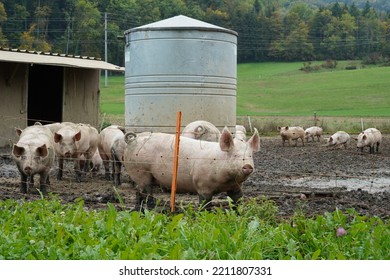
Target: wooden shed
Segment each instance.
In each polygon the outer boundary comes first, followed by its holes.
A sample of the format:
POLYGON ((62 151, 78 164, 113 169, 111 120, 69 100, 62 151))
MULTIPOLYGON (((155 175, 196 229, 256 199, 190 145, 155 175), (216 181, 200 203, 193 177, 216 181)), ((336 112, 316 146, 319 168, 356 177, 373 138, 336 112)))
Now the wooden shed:
POLYGON ((101 70, 106 70, 124 72, 124 68, 103 61, 92 57, 85 57, 51 53, 0 48, 0 147, 10 146, 10 141, 14 142, 17 138, 15 132, 15 127, 23 128, 36 122, 47 123, 66 121, 88 123, 97 127, 99 120, 99 112, 100 82, 101 70))

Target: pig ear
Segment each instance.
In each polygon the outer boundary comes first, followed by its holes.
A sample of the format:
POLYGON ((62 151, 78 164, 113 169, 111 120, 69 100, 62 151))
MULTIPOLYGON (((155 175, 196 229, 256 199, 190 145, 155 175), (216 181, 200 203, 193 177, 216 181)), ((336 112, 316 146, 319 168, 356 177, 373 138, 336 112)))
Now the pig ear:
POLYGON ((13 150, 12 152, 15 157, 19 157, 22 156, 25 150, 23 147, 20 147, 15 144, 13 146, 13 150))
POLYGON ((224 128, 220 137, 219 140, 220 147, 222 151, 228 151, 234 146, 233 137, 231 133, 230 132, 227 127, 224 127, 224 128))
POLYGON ((130 132, 125 133, 124 137, 126 144, 128 144, 134 141, 134 139, 135 141, 137 136, 135 132, 130 131, 130 132))
POLYGON ((367 138, 368 137, 364 134, 362 138, 364 139, 362 140, 366 140, 367 138))
POLYGON ((81 138, 81 131, 77 132, 79 133, 76 133, 74 137, 75 141, 79 141, 81 138))
POLYGON ((280 125, 279 127, 278 125, 277 130, 280 131, 281 129, 280 125))
POLYGON ((15 128, 15 131, 18 136, 20 136, 23 131, 19 128, 15 128))
POLYGON ((254 134, 252 136, 248 141, 249 146, 252 148, 253 152, 258 152, 260 149, 260 137, 258 133, 258 131, 255 127, 254 132, 254 134))
POLYGON ((54 139, 55 143, 59 143, 61 141, 62 137, 62 135, 55 132, 54 135, 54 139))
POLYGON ((46 146, 46 144, 41 145, 43 146, 38 147, 36 151, 39 156, 44 158, 45 157, 48 155, 48 150, 46 146))

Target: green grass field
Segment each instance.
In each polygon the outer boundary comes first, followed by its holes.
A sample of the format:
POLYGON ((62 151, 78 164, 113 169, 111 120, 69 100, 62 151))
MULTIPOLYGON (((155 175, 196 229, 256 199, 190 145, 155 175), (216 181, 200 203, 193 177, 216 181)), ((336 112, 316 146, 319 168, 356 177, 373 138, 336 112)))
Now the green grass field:
MULTIPOLYGON (((352 117, 390 117, 390 67, 375 67, 359 68, 355 70, 344 70, 346 65, 351 63, 344 61, 339 63, 335 70, 324 70, 307 73, 298 69, 303 68, 303 63, 299 62, 291 63, 257 63, 239 64, 237 72, 237 116, 311 116, 315 111, 319 116, 352 117)), ((124 114, 124 76, 110 76, 108 82, 108 88, 104 84, 104 79, 101 79, 101 112, 115 115, 124 114)), ((318 62, 313 64, 322 64, 318 62)))
POLYGON ((299 70, 304 63, 264 63, 242 64, 238 66, 237 79, 237 115, 262 116, 311 116, 315 111, 319 116, 356 117, 381 117, 390 116, 390 67, 361 68, 354 70, 344 70, 347 62, 339 62, 338 69, 306 73, 299 70))

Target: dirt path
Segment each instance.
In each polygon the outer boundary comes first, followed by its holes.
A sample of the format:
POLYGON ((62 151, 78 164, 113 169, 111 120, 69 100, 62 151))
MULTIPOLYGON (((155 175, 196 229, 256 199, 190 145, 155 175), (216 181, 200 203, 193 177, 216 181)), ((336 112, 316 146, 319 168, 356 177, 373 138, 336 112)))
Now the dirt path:
MULTIPOLYGON (((280 137, 261 137, 261 151, 255 155, 255 163, 256 171, 243 185, 244 199, 266 197, 272 199, 278 207, 280 217, 286 217, 292 215, 296 209, 310 216, 339 209, 344 210, 354 207, 361 215, 375 215, 386 219, 390 218, 390 135, 385 135, 380 152, 374 155, 358 151, 354 142, 346 149, 333 150, 323 146, 323 143, 306 143, 303 148, 299 143, 297 147, 282 146, 280 137)), ((103 171, 95 176, 87 175, 82 182, 76 184, 70 163, 64 172, 64 181, 57 181, 53 172, 50 191, 65 203, 74 201, 79 198, 84 199, 86 207, 93 208, 105 208, 108 201, 114 204, 119 208, 132 209, 135 204, 135 188, 129 183, 129 179, 124 173, 122 185, 115 189, 112 182, 104 180, 103 171), (119 203, 117 194, 119 194, 124 204, 119 203)), ((3 156, 0 160, 0 199, 23 199, 27 201, 41 198, 35 189, 24 195, 19 193, 19 174, 13 161, 7 156, 3 156)), ((197 196, 189 194, 178 194, 176 199, 177 205, 185 205, 191 202, 197 204, 197 196)), ((158 189, 155 194, 162 208, 168 210, 170 194, 158 189)), ((213 202, 218 205, 226 206, 225 193, 214 197, 213 202)))

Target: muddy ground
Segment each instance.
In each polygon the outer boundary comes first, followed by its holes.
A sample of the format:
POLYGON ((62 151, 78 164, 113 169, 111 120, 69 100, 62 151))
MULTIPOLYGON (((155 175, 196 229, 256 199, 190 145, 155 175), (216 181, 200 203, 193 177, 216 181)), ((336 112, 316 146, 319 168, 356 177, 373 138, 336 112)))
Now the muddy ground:
MULTIPOLYGON (((256 172, 243 184, 244 199, 257 198, 267 198, 273 200, 278 207, 278 213, 281 218, 291 216, 297 209, 309 216, 331 212, 337 209, 344 210, 353 208, 362 215, 377 216, 387 220, 390 216, 390 135, 385 135, 378 154, 369 154, 367 150, 362 153, 356 149, 356 143, 352 141, 348 149, 330 149, 324 146, 324 142, 305 143, 303 148, 299 142, 297 147, 287 145, 283 147, 280 137, 261 137, 261 151, 254 155, 256 172)), ((84 199, 87 209, 105 208, 108 202, 112 203, 119 209, 131 210, 135 205, 135 189, 127 176, 123 174, 123 184, 115 189, 112 181, 105 181, 102 168, 97 175, 86 175, 81 183, 76 183, 71 165, 67 164, 64 174, 64 181, 57 181, 55 175, 55 168, 52 172, 49 192, 56 196, 65 203, 71 203, 80 198, 84 199), (118 193, 122 201, 118 200, 118 193)), ((36 189, 31 188, 27 194, 21 194, 19 188, 19 174, 7 151, 0 157, 0 199, 22 199, 29 201, 41 198, 36 189)), ((160 205, 157 209, 169 211, 170 194, 160 189, 156 189, 156 196, 160 205)), ((176 205, 186 205, 191 202, 197 205, 198 199, 195 194, 177 194, 176 205)), ((216 207, 227 207, 226 198, 224 193, 214 196, 213 202, 216 207)))

